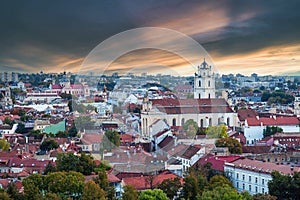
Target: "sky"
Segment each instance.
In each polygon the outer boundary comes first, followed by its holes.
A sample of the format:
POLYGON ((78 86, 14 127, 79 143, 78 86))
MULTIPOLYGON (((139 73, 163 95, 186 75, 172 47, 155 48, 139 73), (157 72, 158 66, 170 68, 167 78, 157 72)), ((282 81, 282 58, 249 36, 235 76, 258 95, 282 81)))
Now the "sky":
MULTIPOLYGON (((220 74, 239 73, 248 75, 255 73, 262 75, 300 75, 300 0, 249 1, 243 0, 204 1, 200 0, 195 1, 177 0, 164 1, 160 0, 138 1, 140 0, 116 1, 112 0, 106 1, 57 0, 49 1, 32 1, 2 0, 0 8, 0 71, 13 71, 34 73, 39 72, 79 72, 82 68, 82 63, 89 54, 98 44, 119 33, 132 29, 146 27, 155 27, 171 29, 186 35, 201 44, 208 53, 220 74)), ((125 53, 111 63, 110 67, 122 71, 130 71, 132 66, 143 66, 139 72, 156 73, 162 68, 188 75, 191 71, 187 69, 188 61, 174 53, 163 50, 146 48, 125 53)), ((168 40, 168 36, 160 38, 159 42, 164 43, 168 40)), ((123 45, 123 41, 118 41, 114 46, 119 47, 123 45)), ((203 60, 203 56, 199 55, 199 61, 203 60)), ((139 35, 140 40, 144 35, 139 35)))

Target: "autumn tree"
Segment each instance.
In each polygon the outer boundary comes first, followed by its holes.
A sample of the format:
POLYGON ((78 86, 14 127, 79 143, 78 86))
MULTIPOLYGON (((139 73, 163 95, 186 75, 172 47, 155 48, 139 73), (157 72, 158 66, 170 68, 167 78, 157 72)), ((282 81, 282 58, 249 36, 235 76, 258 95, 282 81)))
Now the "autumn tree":
POLYGON ((240 142, 234 138, 227 137, 225 138, 220 138, 216 141, 215 145, 218 147, 227 147, 230 153, 235 154, 241 154, 242 152, 242 146, 240 142))
POLYGON ((206 134, 208 138, 217 138, 228 137, 227 132, 227 127, 223 124, 215 126, 209 126, 206 130, 206 134))
POLYGON ((3 138, 4 139, 0 139, 0 150, 4 151, 8 151, 10 147, 10 144, 3 138))
POLYGON ((82 200, 92 200, 90 199, 97 200, 105 200, 105 191, 97 184, 93 181, 92 180, 88 182, 87 182, 84 187, 82 196, 82 200))
POLYGON ((134 200, 138 199, 139 194, 137 190, 131 185, 126 185, 124 188, 124 192, 122 194, 122 200, 134 200))

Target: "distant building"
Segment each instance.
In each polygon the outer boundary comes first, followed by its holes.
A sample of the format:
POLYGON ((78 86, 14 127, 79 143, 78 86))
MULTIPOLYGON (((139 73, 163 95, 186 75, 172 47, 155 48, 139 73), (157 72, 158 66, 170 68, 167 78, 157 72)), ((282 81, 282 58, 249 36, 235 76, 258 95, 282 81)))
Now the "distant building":
POLYGON ((253 144, 263 138, 263 133, 267 126, 276 126, 282 128, 284 133, 285 132, 289 133, 292 132, 298 132, 299 130, 299 120, 295 117, 276 117, 275 115, 268 118, 259 118, 258 116, 255 118, 248 118, 245 120, 244 131, 244 135, 246 139, 247 144, 253 144))
POLYGON ((0 74, 0 80, 3 82, 18 82, 19 78, 18 80, 18 74, 15 72, 3 72, 1 73, 0 74))
POLYGON ((238 192, 247 191, 252 195, 259 193, 268 193, 269 191, 268 186, 268 182, 272 180, 271 174, 273 171, 277 171, 283 174, 288 175, 292 174, 295 172, 300 172, 300 167, 292 167, 285 165, 279 165, 275 163, 265 162, 243 158, 238 159, 232 162, 225 162, 224 169, 225 172, 229 177, 233 185, 238 191, 238 192))

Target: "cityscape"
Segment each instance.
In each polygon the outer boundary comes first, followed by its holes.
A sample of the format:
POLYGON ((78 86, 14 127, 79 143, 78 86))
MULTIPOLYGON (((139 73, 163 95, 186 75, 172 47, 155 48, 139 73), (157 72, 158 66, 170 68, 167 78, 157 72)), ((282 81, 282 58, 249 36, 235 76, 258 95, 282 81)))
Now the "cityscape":
POLYGON ((90 200, 142 200, 153 199, 166 200, 170 199, 201 200, 295 200, 300 199, 300 91, 298 22, 300 17, 296 9, 299 3, 292 1, 287 5, 280 1, 274 1, 274 7, 265 2, 246 2, 242 5, 236 1, 225 1, 219 4, 208 1, 140 2, 130 1, 126 3, 120 1, 102 2, 88 1, 90 6, 78 1, 57 3, 29 1, 27 3, 5 2, 7 10, 0 8, 3 25, 0 59, 0 199, 11 200, 63 200, 67 199, 90 200), (287 31, 278 34, 283 28, 287 31))

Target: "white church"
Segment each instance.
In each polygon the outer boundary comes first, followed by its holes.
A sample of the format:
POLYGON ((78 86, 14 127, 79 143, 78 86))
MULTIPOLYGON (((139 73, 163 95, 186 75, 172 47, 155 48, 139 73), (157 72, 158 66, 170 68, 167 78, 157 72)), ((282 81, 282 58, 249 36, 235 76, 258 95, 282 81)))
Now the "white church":
POLYGON ((187 120, 192 119, 197 122, 199 127, 203 127, 214 126, 220 124, 225 124, 228 126, 232 127, 237 125, 237 113, 234 112, 224 98, 216 98, 215 81, 215 75, 210 65, 204 60, 202 64, 198 66, 198 70, 194 77, 194 99, 175 99, 171 98, 159 99, 152 99, 144 98, 141 114, 141 129, 143 137, 150 137, 152 133, 150 129, 151 125, 159 120, 164 120, 170 126, 183 126, 187 120))

